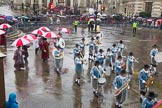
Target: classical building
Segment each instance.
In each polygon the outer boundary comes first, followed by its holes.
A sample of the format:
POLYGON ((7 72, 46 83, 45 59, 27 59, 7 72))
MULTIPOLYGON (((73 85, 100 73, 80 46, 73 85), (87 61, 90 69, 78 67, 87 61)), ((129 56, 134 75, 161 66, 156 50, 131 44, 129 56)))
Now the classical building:
POLYGON ((122 14, 126 16, 138 16, 140 12, 147 12, 151 13, 151 16, 154 17, 160 17, 162 13, 162 0, 109 0, 108 3, 109 3, 108 10, 112 10, 110 11, 111 15, 113 13, 118 13, 122 14))

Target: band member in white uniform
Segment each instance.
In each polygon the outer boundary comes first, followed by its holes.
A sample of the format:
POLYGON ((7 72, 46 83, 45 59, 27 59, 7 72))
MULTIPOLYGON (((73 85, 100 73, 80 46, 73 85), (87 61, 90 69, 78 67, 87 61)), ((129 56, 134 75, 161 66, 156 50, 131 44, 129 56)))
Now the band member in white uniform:
POLYGON ((99 70, 99 62, 97 61, 95 61, 95 63, 93 67, 91 69, 91 73, 90 71, 92 78, 93 94, 96 96, 100 95, 98 93, 98 80, 101 76, 101 74, 99 70))
POLYGON ((103 67, 103 65, 105 57, 103 54, 104 50, 103 52, 103 49, 100 49, 96 57, 97 61, 98 61, 100 66, 103 67))
POLYGON ((94 48, 95 42, 94 44, 94 39, 95 38, 91 37, 91 40, 88 45, 89 45, 89 60, 93 60, 94 54, 94 48))
POLYGON ((78 86, 80 86, 80 81, 83 69, 83 61, 81 59, 80 53, 78 53, 75 59, 75 66, 76 76, 76 80, 75 81, 78 86))
POLYGON ((108 48, 106 54, 105 65, 106 73, 108 76, 111 75, 112 67, 112 58, 113 54, 110 49, 111 48, 108 48))
POLYGON ((116 76, 120 75, 121 70, 122 72, 122 67, 123 61, 121 56, 118 56, 118 57, 115 63, 115 72, 116 76))
POLYGON ((152 70, 155 74, 155 75, 159 74, 157 73, 157 69, 156 69, 158 64, 157 63, 155 60, 155 58, 154 58, 157 53, 158 53, 158 49, 156 44, 155 43, 152 47, 154 48, 150 51, 151 63, 151 67, 150 65, 151 72, 152 70))
POLYGON ((116 99, 115 108, 122 108, 122 105, 125 100, 127 95, 126 96, 127 92, 127 88, 122 91, 120 91, 120 87, 121 89, 127 82, 128 84, 128 81, 127 74, 125 70, 122 70, 119 76, 116 76, 113 82, 113 85, 115 89, 115 93, 120 92, 121 92, 117 97, 116 95, 116 99))
POLYGON ((80 53, 80 49, 79 44, 76 44, 74 49, 73 50, 74 60, 75 62, 75 59, 78 53, 80 53))
POLYGON ((117 58, 117 53, 118 49, 116 45, 117 44, 113 44, 111 50, 111 52, 113 53, 112 60, 113 65, 112 63, 113 69, 114 71, 115 62, 117 58))
POLYGON ((54 58, 55 58, 55 68, 57 72, 60 73, 62 69, 62 66, 63 66, 63 55, 62 55, 64 53, 62 52, 63 50, 60 48, 60 46, 56 46, 56 49, 54 50, 54 56, 55 56, 54 58), (62 57, 61 57, 62 56, 62 57))
POLYGON ((122 56, 123 58, 123 53, 125 46, 122 40, 120 40, 117 46, 118 48, 118 56, 122 56))
POLYGON ((144 68, 140 71, 138 76, 139 84, 140 96, 141 94, 140 99, 141 103, 144 98, 147 92, 147 88, 148 89, 145 85, 145 84, 148 79, 150 75, 149 69, 149 65, 146 64, 145 66, 144 64, 144 68))
POLYGON ((84 58, 85 54, 85 46, 86 46, 85 42, 85 38, 80 39, 83 40, 79 43, 80 47, 80 50, 84 58))
POLYGON ((95 55, 99 54, 98 53, 100 43, 101 44, 98 36, 97 35, 95 42, 94 49, 95 51, 95 55))

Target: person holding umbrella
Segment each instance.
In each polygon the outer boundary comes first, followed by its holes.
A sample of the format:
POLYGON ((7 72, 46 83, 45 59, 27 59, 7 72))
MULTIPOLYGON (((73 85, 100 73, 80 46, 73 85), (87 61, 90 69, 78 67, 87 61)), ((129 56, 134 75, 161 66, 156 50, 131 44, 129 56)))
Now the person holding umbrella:
POLYGON ((15 62, 14 67, 17 69, 15 70, 20 70, 24 68, 24 64, 22 51, 21 46, 18 46, 16 51, 14 53, 14 57, 13 58, 15 62))
POLYGON ((47 42, 47 38, 43 38, 43 42, 41 44, 41 49, 42 53, 41 57, 43 60, 43 62, 47 62, 49 57, 49 43, 47 42))

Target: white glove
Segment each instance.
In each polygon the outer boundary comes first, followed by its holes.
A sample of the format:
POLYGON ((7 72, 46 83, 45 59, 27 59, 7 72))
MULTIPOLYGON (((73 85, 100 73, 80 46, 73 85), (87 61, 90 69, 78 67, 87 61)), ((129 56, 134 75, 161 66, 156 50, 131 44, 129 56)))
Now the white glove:
POLYGON ((147 81, 143 80, 142 79, 142 83, 145 83, 147 81))

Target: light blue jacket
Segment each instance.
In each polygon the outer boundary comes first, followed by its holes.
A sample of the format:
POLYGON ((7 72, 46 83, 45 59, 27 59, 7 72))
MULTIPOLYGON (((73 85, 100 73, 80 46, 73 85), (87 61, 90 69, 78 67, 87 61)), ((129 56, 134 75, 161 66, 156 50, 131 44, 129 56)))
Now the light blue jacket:
POLYGON ((77 56, 75 59, 75 68, 76 72, 82 72, 83 68, 82 66, 82 62, 77 56))
POLYGON ((146 98, 144 98, 142 104, 142 108, 152 108, 154 106, 155 102, 154 100, 150 101, 146 98))
POLYGON ((116 76, 113 82, 113 85, 115 89, 118 89, 122 87, 124 83, 125 84, 127 82, 128 78, 127 77, 123 77, 120 75, 118 76, 116 76))
POLYGON ((89 50, 94 50, 94 42, 92 41, 90 41, 88 45, 89 45, 89 50))
POLYGON ((151 57, 155 56, 158 52, 158 50, 154 48, 154 49, 151 50, 150 55, 151 57))
POLYGON ((117 45, 118 49, 118 51, 121 52, 123 52, 124 48, 124 44, 118 43, 118 47, 117 45))
POLYGON ((97 58, 97 62, 98 60, 100 64, 102 64, 104 60, 104 56, 100 53, 98 53, 96 57, 97 58))
POLYGON ((121 74, 120 73, 122 70, 122 63, 124 62, 117 60, 116 59, 115 66, 115 71, 117 74, 121 74))
POLYGON ((6 108, 19 108, 18 105, 17 101, 16 100, 16 94, 14 93, 10 93, 8 101, 6 103, 6 108))
POLYGON ((140 88, 145 88, 145 86, 144 81, 145 83, 148 79, 148 74, 143 68, 139 73, 138 77, 140 88))
POLYGON ((101 76, 99 70, 96 66, 93 66, 90 73, 91 73, 92 78, 100 78, 101 76))
POLYGON ((118 50, 117 47, 112 47, 111 50, 113 54, 116 54, 118 50))
POLYGON ((80 54, 80 49, 75 47, 73 50, 74 58, 74 60, 79 52, 80 54))

